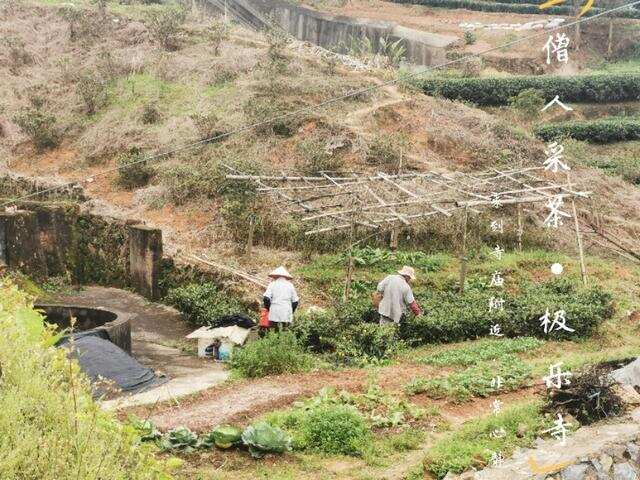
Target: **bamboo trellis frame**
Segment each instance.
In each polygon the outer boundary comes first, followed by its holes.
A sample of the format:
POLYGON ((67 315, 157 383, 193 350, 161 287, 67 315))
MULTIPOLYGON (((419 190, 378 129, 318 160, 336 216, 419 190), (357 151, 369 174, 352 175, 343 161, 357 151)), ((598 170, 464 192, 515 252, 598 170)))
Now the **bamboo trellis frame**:
POLYGON ((372 173, 355 173, 336 175, 325 172, 315 175, 290 174, 274 175, 253 175, 233 170, 226 178, 233 181, 249 181, 254 183, 258 193, 272 197, 278 209, 294 216, 306 226, 305 235, 312 235, 350 229, 354 225, 368 229, 385 230, 412 225, 430 217, 439 216, 450 217, 462 208, 474 212, 484 209, 508 205, 535 204, 557 198, 568 200, 589 196, 591 192, 574 189, 570 182, 554 182, 554 177, 542 167, 527 167, 505 170, 492 170, 476 173, 439 173, 434 171, 418 173, 387 174, 382 172, 372 173))
MULTIPOLYGON (((282 173, 282 175, 251 175, 229 168, 231 172, 226 178, 233 181, 249 181, 254 183, 258 193, 273 197, 276 208, 295 216, 306 225, 305 236, 349 229, 351 238, 356 227, 364 227, 375 231, 389 230, 394 231, 403 226, 411 226, 427 218, 438 216, 451 217, 460 210, 464 213, 464 236, 466 241, 468 211, 478 212, 479 208, 499 208, 506 205, 516 205, 518 216, 518 248, 522 249, 522 205, 568 199, 573 213, 583 282, 586 286, 586 273, 583 248, 574 199, 588 197, 592 192, 575 190, 568 175, 564 184, 554 181, 555 177, 542 166, 500 170, 496 169, 472 174, 460 172, 446 173, 431 172, 387 174, 382 172, 332 175, 326 172, 311 176, 282 173)), ((460 290, 464 290, 466 267, 466 245, 463 244, 461 255, 460 290)), ((349 294, 351 263, 351 247, 349 253, 349 268, 345 288, 345 299, 349 294)))

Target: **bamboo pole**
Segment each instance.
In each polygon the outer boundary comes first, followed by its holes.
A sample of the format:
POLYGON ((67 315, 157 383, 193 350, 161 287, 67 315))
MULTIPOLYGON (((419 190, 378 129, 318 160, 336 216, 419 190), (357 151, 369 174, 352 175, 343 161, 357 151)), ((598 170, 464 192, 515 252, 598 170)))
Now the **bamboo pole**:
POLYGON ((344 301, 347 302, 349 298, 350 294, 351 285, 353 272, 353 241, 355 228, 355 224, 356 223, 352 222, 350 227, 349 240, 349 248, 348 257, 347 272, 345 281, 344 296, 344 301))
POLYGON ((467 265, 467 232, 468 214, 468 210, 465 206, 463 214, 463 227, 462 244, 460 260, 460 293, 464 293, 466 277, 467 265))
MULTIPOLYGON (((575 203, 575 198, 571 196, 572 213, 573 213, 576 238, 580 262, 581 274, 583 285, 587 287, 587 276, 582 239, 579 222, 577 211, 575 203)), ((567 171, 567 183, 571 185, 570 175, 567 171)))
POLYGON ((517 204, 517 233, 518 251, 522 253, 522 245, 523 227, 522 208, 521 204, 517 204))

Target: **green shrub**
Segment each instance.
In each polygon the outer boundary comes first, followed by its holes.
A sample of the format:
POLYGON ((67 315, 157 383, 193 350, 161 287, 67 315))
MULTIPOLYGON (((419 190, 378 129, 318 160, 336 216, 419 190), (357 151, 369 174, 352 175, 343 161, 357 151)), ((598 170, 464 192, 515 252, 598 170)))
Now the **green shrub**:
POLYGON ((299 168, 304 172, 311 174, 318 174, 322 172, 336 172, 343 168, 344 161, 341 155, 337 152, 327 150, 326 142, 319 138, 308 138, 297 144, 297 149, 302 158, 302 162, 299 162, 299 168))
POLYGON ((257 95, 244 102, 243 106, 243 111, 248 123, 253 124, 259 124, 252 131, 264 136, 275 135, 285 137, 289 137, 294 134, 301 123, 301 115, 284 116, 294 110, 297 105, 292 104, 283 99, 280 95, 276 96, 268 95, 257 95))
POLYGON ((140 117, 142 123, 147 124, 154 124, 158 122, 161 118, 161 113, 156 102, 148 102, 143 105, 141 110, 140 117))
POLYGON ((329 351, 334 351, 336 344, 335 339, 335 335, 341 325, 333 310, 325 311, 308 311, 298 315, 291 328, 291 330, 302 344, 309 349, 317 353, 329 351))
POLYGON ((444 292, 414 292, 425 313, 419 317, 409 317, 400 324, 400 337, 415 344, 428 343, 447 343, 486 336, 493 324, 499 324, 502 333, 509 337, 530 336, 545 338, 563 339, 590 336, 596 327, 613 315, 612 295, 597 288, 579 288, 567 281, 559 280, 541 284, 524 284, 516 294, 503 294, 505 302, 503 311, 490 312, 488 306, 491 293, 481 288, 469 289, 462 294, 450 291, 444 292), (575 329, 575 334, 562 330, 546 335, 540 325, 540 318, 545 314, 547 307, 551 313, 560 310, 565 310, 568 327, 575 329))
POLYGON ((387 168, 397 170, 400 164, 403 146, 406 144, 406 139, 404 136, 395 134, 382 134, 374 137, 372 141, 367 146, 365 157, 365 161, 369 164, 387 168))
POLYGON ((530 446, 544 428, 545 424, 538 404, 526 404, 506 409, 496 415, 492 415, 465 423, 463 427, 439 440, 432 446, 424 460, 424 464, 427 470, 438 479, 444 478, 448 472, 455 474, 461 473, 470 468, 483 469, 489 463, 492 453, 500 452, 504 458, 508 458, 516 448, 530 446), (499 437, 491 434, 499 429, 504 429, 506 435, 499 437))
POLYGON ((311 449, 327 454, 360 455, 371 440, 368 427, 364 418, 355 407, 345 405, 326 405, 312 410, 304 417, 301 428, 306 446, 311 449))
POLYGON ((403 348, 404 344, 399 338, 397 325, 393 324, 385 325, 380 325, 376 323, 362 323, 346 327, 342 332, 337 334, 336 342, 335 355, 339 362, 348 364, 353 363, 366 363, 389 359, 400 352, 403 348))
POLYGON ((157 42, 164 48, 169 51, 176 50, 180 47, 182 32, 182 27, 186 19, 187 13, 186 9, 181 6, 171 6, 150 13, 147 22, 150 32, 157 42))
POLYGON ((524 117, 537 118, 545 104, 544 98, 538 90, 534 89, 526 89, 521 91, 514 97, 510 99, 510 105, 519 111, 524 117))
POLYGON ((640 140, 640 119, 624 118, 608 118, 599 120, 583 121, 573 121, 557 123, 551 123, 536 127, 534 130, 535 135, 546 141, 550 141, 562 138, 569 137, 578 140, 588 141, 594 143, 609 143, 625 141, 640 140))
POLYGON ((546 102, 550 101, 557 95, 565 102, 577 102, 608 103, 626 101, 635 101, 640 99, 640 74, 598 74, 596 75, 566 76, 523 76, 488 78, 438 79, 424 79, 416 81, 427 95, 440 96, 448 99, 469 101, 479 105, 495 106, 500 105, 508 105, 511 98, 515 97, 521 92, 528 89, 538 90, 546 102))
POLYGON ((116 160, 118 169, 117 183, 124 188, 128 189, 132 189, 144 186, 149 182, 154 172, 152 167, 148 164, 144 154, 138 147, 131 147, 128 152, 120 154, 116 160))
POLYGON ((12 118, 21 131, 25 134, 32 140, 37 150, 42 151, 57 147, 60 142, 60 134, 56 126, 56 116, 46 113, 37 108, 24 108, 12 118))
POLYGON ((286 332, 270 332, 264 337, 248 344, 243 348, 235 350, 231 360, 231 367, 242 376, 251 378, 288 373, 294 373, 309 370, 313 363, 312 357, 305 352, 293 333, 286 332))
POLYGON ((66 350, 53 348, 53 344, 59 339, 59 335, 44 324, 43 317, 31 308, 31 304, 17 288, 3 281, 0 285, 0 364, 2 368, 0 395, 0 430, 3 436, 0 446, 0 479, 50 479, 63 480, 100 478, 106 480, 160 480, 170 478, 161 471, 161 467, 153 458, 151 448, 137 443, 138 437, 134 428, 117 422, 112 415, 104 411, 92 398, 90 384, 76 362, 69 359, 66 350))
POLYGON ((215 19, 209 26, 205 31, 205 33, 207 40, 211 45, 212 52, 214 56, 218 56, 220 48, 222 42, 228 39, 230 34, 230 26, 221 19, 215 19))
POLYGON ((172 305, 180 311, 191 324, 198 326, 208 326, 215 327, 219 326, 218 320, 223 316, 241 313, 246 314, 248 310, 237 299, 227 293, 220 290, 212 283, 200 283, 198 284, 190 284, 182 287, 178 287, 170 290, 164 300, 168 304, 172 305))
POLYGON ((106 83, 100 78, 94 74, 87 72, 79 76, 79 78, 76 86, 76 93, 84 105, 84 110, 87 115, 92 115, 101 107, 106 103, 107 97, 106 83))
POLYGON ((409 394, 425 393, 429 396, 436 399, 443 398, 451 399, 456 402, 463 402, 475 397, 487 397, 496 392, 496 388, 492 384, 492 380, 498 376, 502 379, 501 392, 513 391, 522 388, 530 378, 531 368, 512 354, 502 355, 498 361, 478 365, 444 376, 428 379, 416 378, 405 386, 405 391, 409 394))
MULTIPOLYGON (((515 2, 511 1, 503 2, 499 2, 475 0, 392 0, 394 3, 424 5, 424 6, 454 9, 463 9, 488 12, 497 12, 527 14, 534 14, 557 15, 570 16, 574 15, 574 7, 567 5, 554 6, 541 10, 538 4, 534 4, 532 0, 528 3, 515 2)), ((640 11, 629 8, 617 11, 610 14, 615 17, 628 18, 640 18, 640 11)), ((607 11, 607 9, 592 7, 585 15, 586 17, 607 11)))
POLYGON ((523 337, 519 338, 483 339, 471 344, 449 349, 421 358, 420 362, 431 365, 439 366, 458 365, 462 365, 466 366, 476 364, 481 361, 498 359, 507 354, 519 353, 539 348, 545 343, 537 338, 529 337, 523 337))
POLYGON ((474 32, 470 30, 466 30, 464 33, 464 41, 465 45, 471 45, 475 44, 477 39, 475 34, 474 32))

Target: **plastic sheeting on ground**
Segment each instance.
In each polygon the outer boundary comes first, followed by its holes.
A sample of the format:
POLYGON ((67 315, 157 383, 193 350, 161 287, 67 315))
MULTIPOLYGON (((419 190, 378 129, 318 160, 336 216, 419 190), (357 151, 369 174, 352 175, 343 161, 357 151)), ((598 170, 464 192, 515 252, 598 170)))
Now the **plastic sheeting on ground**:
POLYGON ((89 378, 93 386, 94 398, 107 394, 112 387, 127 393, 137 393, 161 385, 169 380, 165 377, 158 377, 153 370, 144 366, 120 348, 97 333, 92 335, 81 334, 75 337, 71 343, 68 339, 61 344, 70 349, 71 355, 77 359, 81 368, 89 378), (114 386, 109 387, 108 382, 114 386))

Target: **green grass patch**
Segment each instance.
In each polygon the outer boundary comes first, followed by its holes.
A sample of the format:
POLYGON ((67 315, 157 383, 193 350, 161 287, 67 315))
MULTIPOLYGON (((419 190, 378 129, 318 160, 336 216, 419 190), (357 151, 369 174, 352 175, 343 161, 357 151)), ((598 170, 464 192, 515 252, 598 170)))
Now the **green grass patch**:
POLYGON ((438 366, 459 365, 467 366, 476 364, 482 361, 498 359, 508 354, 520 353, 536 349, 543 345, 544 341, 531 337, 521 337, 517 338, 485 339, 476 342, 449 349, 429 355, 420 359, 419 361, 426 364, 438 366))
POLYGON ((410 395, 424 393, 433 398, 447 398, 457 402, 467 401, 473 397, 485 397, 498 393, 518 390, 527 384, 531 375, 532 368, 513 354, 505 354, 498 360, 471 367, 459 372, 455 372, 448 375, 427 379, 417 377, 405 386, 405 391, 410 395), (501 383, 499 387, 492 384, 492 380, 500 378, 501 383))
POLYGON ((437 442, 431 449, 425 458, 424 462, 426 469, 438 479, 442 479, 448 472, 461 473, 473 467, 479 469, 486 467, 494 453, 499 453, 506 459, 516 448, 530 446, 544 428, 545 422, 540 410, 540 404, 532 403, 511 407, 496 415, 492 415, 466 423, 460 430, 456 431, 437 442), (505 435, 499 438, 491 434, 503 428, 505 435))

